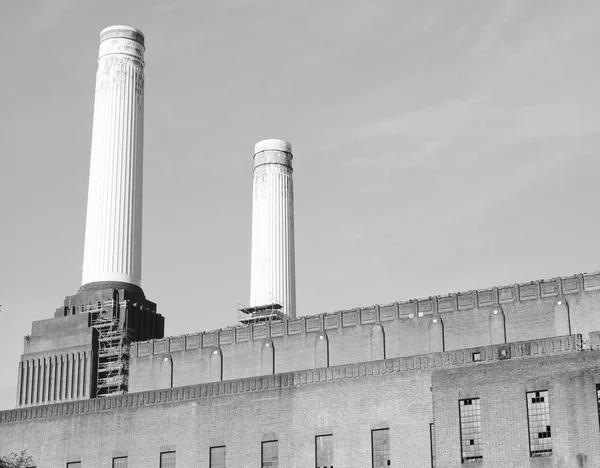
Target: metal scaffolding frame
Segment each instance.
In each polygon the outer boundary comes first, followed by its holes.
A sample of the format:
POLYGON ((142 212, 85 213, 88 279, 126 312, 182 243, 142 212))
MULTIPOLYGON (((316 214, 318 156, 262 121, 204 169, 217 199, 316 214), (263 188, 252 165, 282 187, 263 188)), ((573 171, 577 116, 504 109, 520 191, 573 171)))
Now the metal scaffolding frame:
POLYGON ((126 314, 129 301, 116 301, 111 299, 99 301, 94 304, 83 306, 84 311, 91 314, 91 326, 98 331, 98 339, 96 389, 96 397, 106 397, 126 393, 128 386, 129 352, 130 336, 126 321, 126 314))
POLYGON ((263 322, 279 321, 284 320, 286 316, 282 311, 282 305, 277 303, 267 304, 267 305, 251 307, 246 307, 238 309, 238 321, 242 324, 251 324, 263 322))

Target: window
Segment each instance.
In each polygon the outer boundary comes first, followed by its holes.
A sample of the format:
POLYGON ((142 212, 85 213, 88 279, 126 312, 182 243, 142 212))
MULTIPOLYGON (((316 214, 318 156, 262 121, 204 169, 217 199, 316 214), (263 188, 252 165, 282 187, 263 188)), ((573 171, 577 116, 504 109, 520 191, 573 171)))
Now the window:
POLYGON ((472 358, 473 362, 477 362, 481 361, 481 353, 479 352, 476 352, 472 353, 472 358))
POLYGON ((262 442, 261 453, 261 468, 279 468, 278 459, 278 441, 276 440, 274 441, 270 441, 262 442))
POLYGON ((118 458, 113 458, 113 461, 112 468, 127 468, 128 465, 128 461, 127 457, 116 457, 118 458))
POLYGON ((597 384, 596 386, 597 398, 598 405, 598 409, 599 423, 600 421, 600 384, 597 384))
POLYGON ((390 455, 389 429, 381 429, 377 430, 372 430, 372 464, 373 468, 379 468, 391 466, 390 455))
POLYGON ((472 462, 483 458, 480 400, 478 398, 474 399, 467 399, 459 400, 460 433, 461 437, 461 459, 462 463, 472 462))
POLYGON ((333 447, 332 434, 328 435, 316 436, 315 441, 315 448, 316 468, 333 468, 333 447))
POLYGON ((81 468, 82 466, 80 461, 76 462, 70 462, 66 464, 67 468, 81 468))
POLYGON ((175 468, 176 466, 176 453, 175 451, 172 451, 168 452, 164 452, 160 453, 160 468, 175 468))
POLYGON ((434 424, 430 422, 430 442, 431 462, 431 468, 435 468, 435 443, 434 424))
POLYGON ((527 405, 529 434, 530 456, 533 457, 548 456, 552 454, 552 448, 551 431, 549 407, 548 390, 533 392, 527 392, 527 405))
POLYGON ((220 446, 216 447, 210 447, 210 453, 209 468, 226 468, 226 446, 220 446))

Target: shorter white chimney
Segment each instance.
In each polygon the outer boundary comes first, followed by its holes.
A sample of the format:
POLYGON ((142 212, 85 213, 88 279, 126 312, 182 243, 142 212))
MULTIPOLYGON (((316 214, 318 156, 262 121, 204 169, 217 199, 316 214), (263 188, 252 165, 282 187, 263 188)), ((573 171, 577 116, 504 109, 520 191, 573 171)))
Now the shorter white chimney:
POLYGON ((294 226, 292 164, 292 146, 284 140, 270 139, 261 141, 255 145, 254 164, 252 235, 251 266, 251 307, 257 307, 280 303, 284 314, 291 318, 296 317, 294 226))

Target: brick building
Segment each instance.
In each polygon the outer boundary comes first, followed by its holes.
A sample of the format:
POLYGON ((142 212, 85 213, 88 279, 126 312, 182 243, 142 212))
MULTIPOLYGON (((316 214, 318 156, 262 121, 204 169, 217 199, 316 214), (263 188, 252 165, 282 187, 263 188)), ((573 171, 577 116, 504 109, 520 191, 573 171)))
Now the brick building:
MULTIPOLYGON (((293 211, 285 210, 286 241, 278 257, 292 268, 276 270, 291 277, 284 288, 291 313, 279 313, 275 303, 244 310, 245 320, 228 328, 164 338, 164 320, 140 286, 139 244, 130 240, 141 235, 141 215, 136 215, 136 200, 141 199, 141 184, 123 185, 109 205, 104 191, 93 189, 141 178, 141 149, 129 143, 108 150, 118 132, 105 129, 110 123, 124 120, 107 114, 117 107, 101 107, 112 98, 109 83, 128 89, 129 105, 118 106, 132 123, 143 110, 143 34, 132 28, 117 26, 102 31, 93 141, 89 199, 83 284, 75 295, 68 296, 51 319, 34 322, 18 367, 15 409, 0 412, 0 453, 28 450, 37 468, 77 467, 315 467, 319 468, 386 467, 600 467, 600 272, 577 275, 295 318, 293 270, 293 211), (102 157, 120 162, 112 173, 102 157), (108 244, 105 232, 115 233, 108 244), (114 227, 98 231, 97 225, 114 227), (104 162, 96 167, 94 157, 104 162)), ((291 145, 276 139, 260 143, 264 163, 286 165, 275 177, 285 181, 286 197, 291 200, 291 145)), ((261 276, 256 283, 270 291, 261 276)))
MULTIPOLYGON (((119 395, 95 395, 95 384, 74 370, 84 354, 77 346, 62 349, 62 366, 54 366, 56 357, 42 357, 39 350, 22 356, 18 408, 0 413, 0 439, 3 450, 28 449, 39 467, 74 466, 115 466, 125 456, 129 467, 170 466, 162 457, 175 456, 177 466, 217 466, 218 453, 225 453, 227 466, 460 466, 469 462, 477 466, 597 466, 600 459, 600 429, 597 410, 600 385, 600 333, 587 327, 599 296, 600 273, 373 307, 267 323, 258 323, 196 334, 132 342, 129 357, 129 391, 119 395), (555 333, 558 301, 568 310, 567 333, 555 333), (267 465, 267 448, 276 456, 279 465, 267 465), (568 292, 558 293, 566 284, 574 285, 568 292), (452 306, 440 311, 445 298, 452 306), (486 306, 490 298, 505 298, 486 306)), ((54 326, 88 316, 90 312, 50 319, 54 326)), ((64 335, 45 334, 47 342, 65 343, 64 335)), ((92 337, 98 335, 92 326, 73 333, 92 337)), ((98 359, 98 346, 89 350, 92 370, 98 359)), ((34 323, 34 333, 45 324, 34 323)))
POLYGON ((600 385, 600 334, 593 314, 600 299, 600 274, 596 273, 305 317, 246 325, 201 333, 131 342, 128 359, 128 389, 120 395, 98 395, 98 331, 77 321, 91 323, 94 312, 82 312, 35 323, 21 362, 17 409, 0 412, 0 440, 3 451, 29 450, 39 467, 78 466, 126 466, 170 466, 167 457, 174 457, 178 466, 218 466, 219 454, 225 454, 227 466, 374 466, 455 467, 471 463, 475 466, 542 466, 593 467, 600 463, 600 429, 597 409, 600 385), (52 342, 61 353, 49 356, 52 342), (268 464, 269 453, 279 464, 268 464))

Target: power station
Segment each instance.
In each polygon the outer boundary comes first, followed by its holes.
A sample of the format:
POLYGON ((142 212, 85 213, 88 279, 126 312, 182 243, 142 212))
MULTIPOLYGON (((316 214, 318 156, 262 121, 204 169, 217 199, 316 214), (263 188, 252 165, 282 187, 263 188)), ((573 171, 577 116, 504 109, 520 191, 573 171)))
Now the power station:
POLYGON ((142 211, 145 36, 138 29, 113 25, 100 33, 94 112, 82 284, 76 294, 67 296, 52 318, 34 322, 18 367, 15 409, 0 412, 0 454, 27 450, 37 468, 258 467, 374 468, 391 467, 600 467, 600 272, 594 272, 300 317, 296 311, 292 147, 287 141, 272 139, 257 142, 254 151, 250 306, 239 311, 239 321, 224 329, 164 337, 164 319, 142 289, 142 211))

